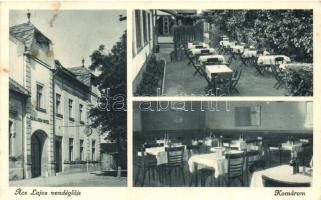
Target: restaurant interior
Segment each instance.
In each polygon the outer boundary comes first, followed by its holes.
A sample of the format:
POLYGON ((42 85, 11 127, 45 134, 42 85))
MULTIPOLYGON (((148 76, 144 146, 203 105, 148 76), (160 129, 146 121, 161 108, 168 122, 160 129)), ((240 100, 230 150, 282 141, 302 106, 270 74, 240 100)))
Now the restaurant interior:
POLYGON ((154 101, 150 102, 133 102, 133 183, 135 187, 308 187, 312 185, 313 149, 313 102, 300 101, 184 101, 154 101))

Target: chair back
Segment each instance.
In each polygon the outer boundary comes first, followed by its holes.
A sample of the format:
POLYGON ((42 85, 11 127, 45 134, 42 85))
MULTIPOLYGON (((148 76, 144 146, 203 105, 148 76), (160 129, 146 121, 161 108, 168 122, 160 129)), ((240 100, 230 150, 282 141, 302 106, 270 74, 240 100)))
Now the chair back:
POLYGON ((284 57, 276 57, 275 60, 275 65, 277 65, 284 64, 285 60, 284 61, 284 57))
POLYGON ((135 161, 137 166, 146 167, 157 166, 157 161, 155 156, 150 155, 146 154, 145 149, 143 146, 142 148, 138 148, 137 151, 135 161))
POLYGON ((222 61, 218 59, 220 58, 208 58, 206 62, 203 63, 206 65, 218 65, 222 64, 222 61))
POLYGON ((271 178, 264 175, 262 175, 262 179, 264 187, 310 187, 310 183, 306 182, 300 183, 287 182, 274 179, 271 178))
POLYGON ((179 166, 183 165, 184 151, 185 147, 183 146, 179 147, 166 147, 165 150, 167 152, 168 164, 170 166, 179 166))
POLYGON ((247 168, 251 167, 257 160, 259 158, 260 154, 261 153, 257 150, 249 150, 251 151, 247 151, 246 154, 246 164, 247 168), (257 157, 255 160, 254 157, 257 157))
POLYGON ((230 178, 243 177, 244 161, 245 160, 244 156, 244 152, 240 153, 226 154, 225 156, 228 161, 228 178, 230 178))
POLYGON ((208 49, 202 49, 201 52, 202 55, 206 55, 210 54, 210 50, 208 49))

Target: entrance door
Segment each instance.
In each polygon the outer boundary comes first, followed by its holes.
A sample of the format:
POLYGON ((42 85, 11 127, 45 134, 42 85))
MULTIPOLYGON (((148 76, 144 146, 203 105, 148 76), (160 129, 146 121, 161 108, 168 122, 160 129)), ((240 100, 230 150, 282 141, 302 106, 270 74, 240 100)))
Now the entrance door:
POLYGON ((55 144, 55 172, 61 172, 62 170, 62 155, 61 146, 62 142, 60 141, 62 141, 61 137, 56 137, 55 144))
POLYGON ((34 133, 31 138, 31 152, 32 168, 31 166, 32 177, 36 177, 41 176, 41 162, 43 145, 43 141, 41 141, 41 137, 36 133, 34 133))

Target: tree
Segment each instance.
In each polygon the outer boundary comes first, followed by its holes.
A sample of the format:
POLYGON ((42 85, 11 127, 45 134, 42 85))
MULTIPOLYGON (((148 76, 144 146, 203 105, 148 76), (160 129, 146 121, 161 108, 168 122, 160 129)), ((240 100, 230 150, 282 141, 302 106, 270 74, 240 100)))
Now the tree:
POLYGON ((127 167, 127 151, 126 149, 127 145, 123 145, 127 140, 127 106, 126 102, 127 88, 127 51, 126 53, 127 47, 126 39, 127 41, 126 30, 118 42, 113 46, 110 53, 105 53, 105 45, 100 45, 98 49, 93 52, 91 56, 92 65, 88 68, 101 72, 95 80, 101 95, 98 106, 93 107, 90 111, 89 115, 92 120, 91 126, 95 128, 100 128, 101 132, 104 133, 108 132, 107 139, 116 140, 119 160, 116 163, 118 167, 125 168, 127 167), (104 106, 100 105, 104 103, 104 106))

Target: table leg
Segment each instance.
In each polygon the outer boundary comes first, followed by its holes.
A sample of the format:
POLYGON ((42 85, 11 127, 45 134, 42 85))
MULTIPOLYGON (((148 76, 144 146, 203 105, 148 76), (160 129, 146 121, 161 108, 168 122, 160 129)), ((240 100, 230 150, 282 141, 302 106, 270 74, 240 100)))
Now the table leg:
POLYGON ((197 187, 198 185, 198 164, 196 163, 194 163, 194 167, 195 179, 194 186, 197 187))

